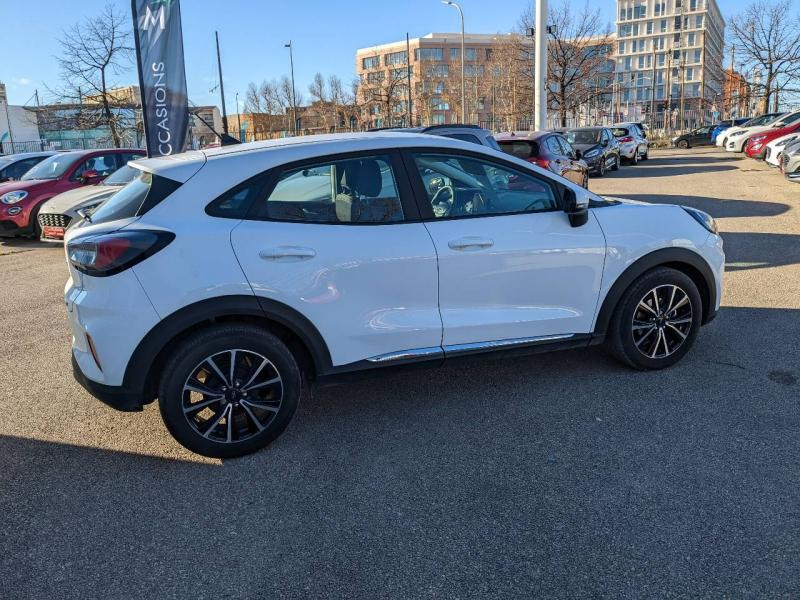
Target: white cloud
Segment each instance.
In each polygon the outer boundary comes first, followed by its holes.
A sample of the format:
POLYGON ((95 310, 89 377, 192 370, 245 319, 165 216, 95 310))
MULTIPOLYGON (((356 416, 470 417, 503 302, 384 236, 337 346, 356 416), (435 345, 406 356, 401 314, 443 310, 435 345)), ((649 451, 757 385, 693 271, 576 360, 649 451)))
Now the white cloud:
POLYGON ((22 78, 12 77, 12 80, 11 80, 13 84, 17 84, 22 86, 26 86, 30 84, 31 83, 30 79, 23 77, 22 78))

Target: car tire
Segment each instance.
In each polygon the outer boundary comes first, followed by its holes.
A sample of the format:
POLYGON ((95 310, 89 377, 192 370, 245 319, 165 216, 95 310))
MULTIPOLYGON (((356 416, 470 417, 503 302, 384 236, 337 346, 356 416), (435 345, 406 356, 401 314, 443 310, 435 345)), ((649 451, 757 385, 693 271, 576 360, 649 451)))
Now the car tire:
POLYGON ((614 159, 614 163, 612 167, 611 168, 612 171, 618 171, 620 167, 620 159, 619 155, 615 155, 614 159))
POLYGON ((40 209, 44 202, 42 202, 32 210, 29 218, 29 222, 31 226, 31 232, 27 235, 32 239, 39 240, 42 235, 42 230, 38 221, 38 216, 40 209))
POLYGON ((589 172, 585 173, 583 179, 582 186, 585 190, 589 188, 589 177, 588 173, 589 172))
POLYGON ((627 289, 618 303, 611 321, 606 343, 610 353, 627 366, 641 370, 654 370, 666 368, 678 362, 691 348, 699 331, 702 315, 702 301, 696 285, 689 276, 672 268, 658 267, 644 274, 627 289))
POLYGON ((280 339, 265 329, 247 324, 220 324, 203 329, 189 336, 178 345, 166 362, 158 390, 160 411, 166 427, 178 442, 191 451, 213 458, 232 458, 252 453, 268 445, 285 430, 297 409, 303 389, 301 373, 296 359, 280 339))
POLYGON ((629 160, 629 164, 633 166, 635 166, 638 164, 639 160, 638 150, 634 152, 632 156, 629 160))
POLYGON ((689 148, 689 144, 688 141, 684 140, 680 140, 677 144, 677 147, 681 149, 687 149, 689 148))
POLYGON ((641 159, 641 160, 645 161, 649 159, 649 147, 642 156, 641 159))
POLYGON ((601 157, 601 158, 598 169, 598 176, 600 177, 604 177, 606 173, 606 170, 605 157, 601 157))

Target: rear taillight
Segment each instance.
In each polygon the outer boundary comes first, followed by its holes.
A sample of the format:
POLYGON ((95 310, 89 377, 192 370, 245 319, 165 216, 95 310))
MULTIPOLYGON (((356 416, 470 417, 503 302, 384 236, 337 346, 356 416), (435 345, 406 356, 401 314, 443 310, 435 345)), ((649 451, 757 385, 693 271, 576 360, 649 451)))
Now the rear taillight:
POLYGON ((619 142, 624 143, 628 142, 632 142, 634 141, 632 137, 630 136, 624 136, 626 137, 619 138, 619 142))
POLYGON ((536 157, 538 158, 534 158, 530 159, 533 163, 540 167, 544 169, 549 169, 550 167, 550 162, 548 159, 540 158, 536 157))
POLYGON ((67 244, 67 255, 70 262, 78 271, 91 276, 100 277, 111 276, 131 267, 151 256, 169 244, 175 237, 174 233, 163 231, 141 230, 121 231, 112 233, 74 239, 67 244))

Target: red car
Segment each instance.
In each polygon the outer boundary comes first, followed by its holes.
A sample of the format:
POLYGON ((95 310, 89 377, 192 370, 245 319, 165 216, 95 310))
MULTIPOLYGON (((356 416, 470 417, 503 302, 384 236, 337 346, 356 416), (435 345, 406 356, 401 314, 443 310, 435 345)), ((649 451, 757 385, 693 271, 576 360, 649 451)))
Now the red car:
POLYGON ((145 151, 136 149, 106 149, 102 150, 74 151, 55 154, 36 165, 19 180, 0 184, 0 236, 9 237, 20 235, 41 235, 37 218, 38 211, 43 203, 56 195, 84 185, 96 184, 128 162, 145 156, 145 151))
POLYGON ((763 132, 750 137, 746 143, 744 149, 745 154, 749 157, 761 160, 764 159, 767 145, 772 141, 783 136, 800 130, 800 121, 787 126, 763 132))

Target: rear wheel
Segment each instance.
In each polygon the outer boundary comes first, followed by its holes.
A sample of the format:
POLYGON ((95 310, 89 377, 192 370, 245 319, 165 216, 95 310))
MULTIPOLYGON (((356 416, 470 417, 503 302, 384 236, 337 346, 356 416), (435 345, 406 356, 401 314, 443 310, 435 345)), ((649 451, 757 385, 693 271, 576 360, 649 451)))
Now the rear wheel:
POLYGON ((629 163, 634 166, 638 164, 639 160, 638 150, 635 150, 631 158, 630 160, 629 158, 629 163))
POLYGON ((672 268, 660 267, 645 274, 624 293, 616 309, 610 325, 609 335, 607 343, 612 354, 622 362, 638 370, 661 369, 675 364, 689 351, 695 340, 700 326, 702 311, 702 302, 696 284, 685 274, 672 268))
POLYGON ((642 160, 648 160, 649 158, 649 147, 642 156, 641 159, 642 160))
POLYGON ((166 364, 159 388, 159 403, 163 421, 177 441, 190 450, 213 458, 229 458, 244 455, 265 447, 282 433, 295 413, 302 392, 302 381, 297 361, 283 342, 268 331, 252 325, 233 324, 209 327, 187 338, 174 352, 166 364))
POLYGON ((688 149, 689 147, 688 141, 684 140, 680 140, 677 144, 677 147, 681 149, 688 149))
POLYGON ((614 162, 611 168, 612 171, 618 171, 620 167, 620 156, 615 154, 614 158, 614 162))

